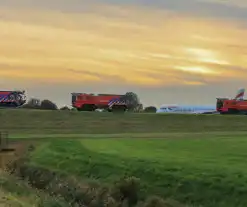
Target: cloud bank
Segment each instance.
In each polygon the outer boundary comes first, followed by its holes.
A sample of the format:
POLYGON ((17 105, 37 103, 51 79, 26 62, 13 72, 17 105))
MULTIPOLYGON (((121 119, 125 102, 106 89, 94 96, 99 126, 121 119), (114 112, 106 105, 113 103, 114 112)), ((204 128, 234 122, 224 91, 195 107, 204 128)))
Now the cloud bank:
POLYGON ((245 25, 242 21, 247 13, 242 14, 241 11, 246 11, 246 4, 243 0, 225 3, 214 1, 199 1, 186 0, 186 8, 184 2, 170 1, 136 1, 132 4, 127 2, 115 4, 109 1, 93 2, 89 3, 73 0, 68 5, 68 1, 38 1, 23 1, 20 5, 16 0, 0 1, 0 45, 2 49, 0 53, 0 85, 10 88, 10 81, 22 87, 37 87, 37 83, 72 86, 103 85, 107 87, 121 89, 130 87, 142 90, 146 88, 181 88, 181 94, 184 86, 195 87, 223 86, 228 83, 241 83, 246 81, 247 47, 245 40, 247 33, 245 25), (218 8, 218 14, 226 11, 230 8, 229 19, 224 20, 224 15, 217 19, 216 12, 205 12, 211 7, 218 8), (198 15, 199 10, 195 9, 203 4, 205 15, 198 15))

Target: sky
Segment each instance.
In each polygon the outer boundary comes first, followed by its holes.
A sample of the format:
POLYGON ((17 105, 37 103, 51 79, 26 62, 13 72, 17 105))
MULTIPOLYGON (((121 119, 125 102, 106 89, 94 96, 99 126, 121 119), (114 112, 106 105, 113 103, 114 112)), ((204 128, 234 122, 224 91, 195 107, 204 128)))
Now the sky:
POLYGON ((245 87, 247 83, 247 0, 118 0, 51 0, 21 0, 0 0, 0 90, 7 90, 22 89, 26 90, 28 98, 51 99, 59 105, 71 105, 71 92, 108 93, 118 93, 123 94, 129 91, 136 92, 145 106, 150 105, 160 106, 162 104, 205 104, 215 105, 216 97, 233 97, 239 88, 245 87))

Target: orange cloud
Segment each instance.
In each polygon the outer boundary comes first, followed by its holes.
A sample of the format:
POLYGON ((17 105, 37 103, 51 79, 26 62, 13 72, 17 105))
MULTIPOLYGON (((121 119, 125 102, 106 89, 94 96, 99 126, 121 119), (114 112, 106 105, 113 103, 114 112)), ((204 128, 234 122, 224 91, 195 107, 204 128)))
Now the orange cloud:
POLYGON ((0 47, 5 49, 0 50, 0 77, 30 80, 34 79, 58 82, 105 82, 155 86, 185 84, 206 84, 219 79, 228 79, 232 77, 242 79, 247 72, 245 68, 246 64, 247 44, 243 41, 247 35, 247 30, 239 28, 237 22, 226 22, 214 20, 207 20, 185 16, 179 16, 175 13, 139 7, 114 7, 109 5, 91 6, 91 12, 79 13, 62 13, 55 11, 20 9, 0 8, 1 19, 0 20, 0 47))

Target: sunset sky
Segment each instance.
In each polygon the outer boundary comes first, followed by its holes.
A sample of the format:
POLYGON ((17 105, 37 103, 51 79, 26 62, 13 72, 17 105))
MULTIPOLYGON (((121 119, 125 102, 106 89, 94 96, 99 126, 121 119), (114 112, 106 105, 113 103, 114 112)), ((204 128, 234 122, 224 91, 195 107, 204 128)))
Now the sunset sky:
POLYGON ((239 88, 247 86, 247 0, 99 0, 51 0, 0 0, 0 7, 0 90, 25 89, 29 97, 49 98, 60 105, 71 104, 70 92, 123 93, 129 91, 137 92, 145 105, 159 105, 164 103, 199 104, 215 104, 215 97, 233 97, 239 88))

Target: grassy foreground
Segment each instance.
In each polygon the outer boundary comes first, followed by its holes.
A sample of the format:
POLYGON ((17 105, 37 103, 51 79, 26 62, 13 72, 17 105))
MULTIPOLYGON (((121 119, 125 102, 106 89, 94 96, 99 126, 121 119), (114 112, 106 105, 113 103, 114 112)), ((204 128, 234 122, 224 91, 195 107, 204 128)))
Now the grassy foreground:
POLYGON ((127 176, 135 176, 141 179, 141 197, 145 197, 149 195, 155 195, 176 200, 182 203, 193 206, 218 207, 238 207, 247 206, 246 193, 247 195, 247 169, 245 162, 247 155, 247 140, 242 137, 220 138, 216 136, 208 139, 198 139, 187 137, 187 139, 140 139, 136 140, 130 139, 107 139, 95 140, 91 139, 50 141, 45 143, 39 147, 33 152, 31 160, 32 165, 37 166, 41 166, 64 174, 76 176, 81 179, 96 179, 103 183, 112 183, 120 177, 127 176))
POLYGON ((40 191, 34 189, 30 187, 27 183, 16 178, 4 172, 0 171, 0 206, 3 207, 49 207, 53 206, 62 207, 66 207, 66 203, 61 199, 55 198, 48 195, 40 191))
MULTIPOLYGON (((28 164, 30 168, 27 173, 37 173, 32 177, 41 176, 40 171, 35 169, 40 167, 49 171, 54 171, 66 177, 74 177, 78 180, 87 181, 97 180, 103 185, 107 184, 111 185, 120 178, 126 176, 134 176, 140 179, 141 184, 140 191, 140 199, 144 200, 151 195, 156 195, 164 198, 178 201, 191 207, 243 207, 247 206, 246 196, 247 192, 247 169, 245 162, 247 155, 247 129, 246 124, 247 116, 196 115, 146 114, 134 114, 90 113, 62 111, 3 110, 0 113, 0 131, 9 131, 11 138, 46 138, 32 153, 28 164)), ((30 201, 36 202, 33 206, 38 206, 37 202, 43 201, 34 201, 31 195, 30 201)), ((181 205, 173 205, 177 207, 181 205)))
POLYGON ((73 111, 51 111, 29 110, 11 110, 0 110, 0 130, 8 131, 14 135, 31 135, 44 134, 48 135, 53 134, 110 134, 133 133, 159 133, 190 132, 188 133, 197 132, 247 132, 246 122, 247 120, 247 116, 233 116, 211 115, 192 115, 158 114, 134 114, 130 113, 122 114, 81 112, 73 111))

